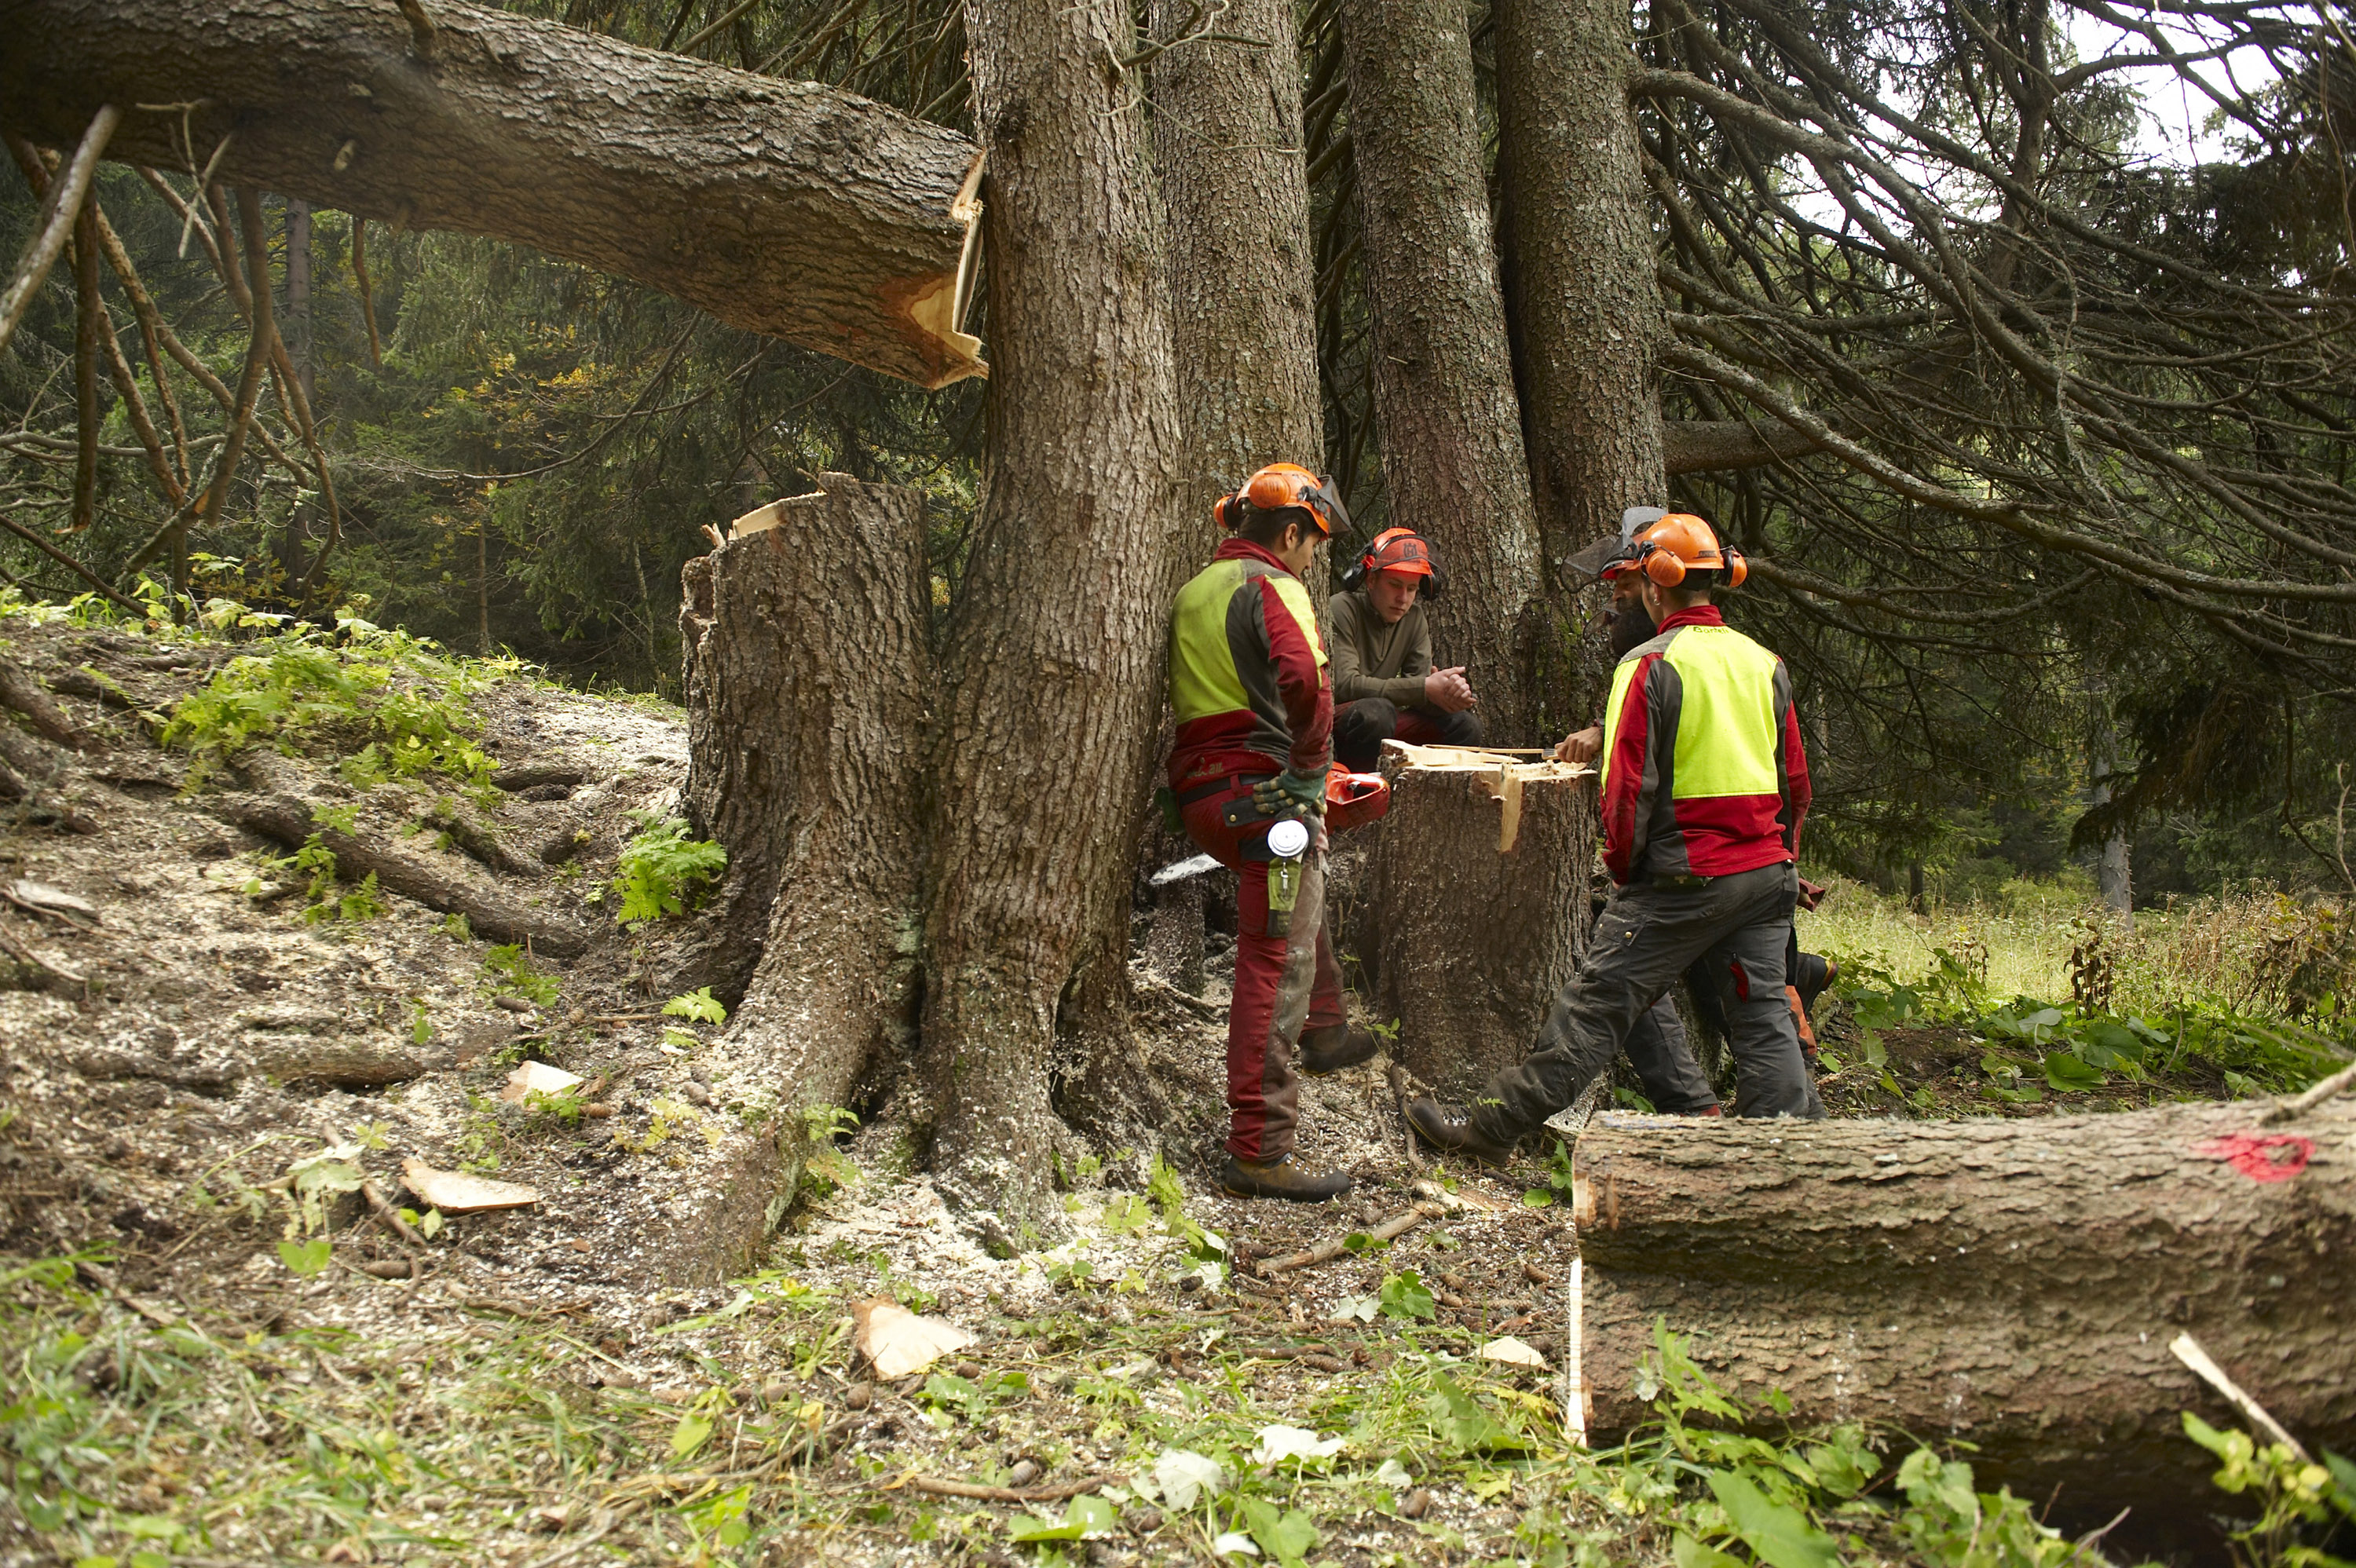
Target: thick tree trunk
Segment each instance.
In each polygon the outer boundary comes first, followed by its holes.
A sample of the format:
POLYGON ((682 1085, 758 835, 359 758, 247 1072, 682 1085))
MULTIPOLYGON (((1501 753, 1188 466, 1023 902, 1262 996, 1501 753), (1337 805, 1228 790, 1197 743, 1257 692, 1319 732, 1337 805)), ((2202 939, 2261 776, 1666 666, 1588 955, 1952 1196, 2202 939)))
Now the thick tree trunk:
POLYGON ((1583 945, 1595 824, 1591 776, 1562 766, 1497 758, 1414 762, 1394 742, 1387 747, 1384 771, 1393 784, 1391 808, 1378 825, 1364 887, 1356 894, 1358 944, 1375 1016, 1399 1022, 1394 1056, 1419 1078, 1447 1095, 1478 1093, 1493 1073, 1523 1059, 1583 945))
POLYGON ((773 335, 930 387, 980 371, 977 342, 956 330, 956 292, 969 210, 958 202, 975 149, 956 133, 821 84, 776 80, 644 49, 544 21, 443 0, 404 7, 377 0, 7 0, 0 5, 0 125, 52 144, 71 144, 101 104, 130 105, 109 155, 175 170, 209 157, 232 132, 218 176, 405 226, 479 234, 524 244, 664 290, 738 327, 773 335))
MULTIPOLYGON (((1171 48, 1152 62, 1153 136, 1169 218, 1175 368, 1184 437, 1178 471, 1185 515, 1205 517, 1215 499, 1266 463, 1289 461, 1317 468, 1323 449, 1312 308, 1314 285, 1295 15, 1290 0, 1239 0, 1219 22, 1220 32, 1269 40, 1268 48, 1200 42, 1171 48)), ((1184 0, 1155 0, 1151 19, 1156 38, 1172 39, 1201 9, 1184 0)))
POLYGON ((1630 63, 1628 5, 1622 0, 1500 0, 1495 6, 1500 170, 1508 213, 1516 369, 1532 493, 1553 614, 1553 634, 1543 641, 1539 709, 1546 735, 1578 728, 1592 721, 1608 681, 1608 659, 1573 656, 1591 621, 1574 603, 1580 588, 1559 564, 1596 539, 1613 533, 1626 507, 1664 503, 1663 440, 1655 359, 1664 323, 1636 137, 1622 83, 1630 63))
POLYGON ((906 1046, 916 944, 917 825, 930 682, 922 497, 916 492, 825 473, 822 492, 779 504, 776 527, 734 539, 686 566, 681 616, 691 760, 682 798, 691 823, 729 848, 730 868, 721 903, 707 921, 708 952, 683 982, 708 983, 728 999, 744 993, 734 1033, 787 1064, 776 1082, 805 1086, 810 1103, 841 1104, 880 1043, 906 1046))
POLYGON ((913 1038, 925 734, 930 688, 922 497, 916 492, 825 474, 822 493, 783 503, 777 527, 735 539, 688 567, 683 616, 691 742, 689 808, 732 852, 729 901, 716 932, 734 947, 712 965, 741 979, 755 956, 759 961, 718 1059, 790 1108, 849 1104, 866 1070, 905 1058, 913 1038))
POLYGON ((1149 171, 1135 82, 1107 69, 1136 49, 1133 26, 1118 0, 968 0, 968 31, 977 112, 991 160, 988 221, 994 378, 987 490, 948 632, 948 698, 939 739, 926 919, 926 1073, 935 1126, 933 1166, 938 1188, 994 1245, 1061 1228, 1047 1186, 1057 1125, 1047 1090, 1060 1003, 1099 1003, 1121 979, 1131 856, 1143 807, 1164 664, 1165 620, 1180 562, 1173 468, 1177 442, 1163 221, 1149 171))
POLYGON ((1793 1400, 1794 1423, 1853 1421, 1972 1443, 1983 1487, 2006 1479, 2043 1498, 2059 1482, 2082 1510, 2207 1509, 2213 1460, 2181 1437, 2179 1412, 2237 1419, 2167 1350, 2170 1338, 2188 1330, 2261 1403, 2309 1445, 2356 1445, 2356 1340, 2347 1260, 2356 1249, 2356 1103, 2343 1097, 2271 1127, 2254 1104, 2174 1105, 2133 1114, 1951 1122, 1699 1122, 1607 1115, 1590 1122, 1577 1146, 1575 1216, 1583 1264, 1582 1370, 1594 1432, 1616 1433, 1648 1418, 1632 1386, 1660 1318, 1714 1377, 1754 1401, 1777 1387, 1793 1400))
POLYGON ((1492 239, 1476 123, 1472 62, 1462 7, 1441 0, 1343 0, 1351 124, 1365 236, 1365 279, 1374 325, 1374 387, 1389 519, 1430 538, 1451 579, 1449 592, 1430 604, 1438 659, 1467 667, 1492 741, 1521 745, 1536 736, 1535 666, 1538 639, 1547 634, 1538 542, 1492 239))

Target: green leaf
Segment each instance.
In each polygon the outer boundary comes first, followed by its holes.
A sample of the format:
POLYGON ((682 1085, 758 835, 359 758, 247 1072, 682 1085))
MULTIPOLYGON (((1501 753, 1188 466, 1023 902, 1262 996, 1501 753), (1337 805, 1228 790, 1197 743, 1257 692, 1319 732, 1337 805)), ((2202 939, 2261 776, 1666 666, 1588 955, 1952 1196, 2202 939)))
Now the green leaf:
POLYGON ((1308 1513, 1295 1509, 1280 1512, 1274 1505, 1258 1499, 1247 1499, 1242 1505, 1248 1530, 1263 1551, 1290 1568, 1301 1563, 1307 1552, 1317 1543, 1319 1535, 1308 1513))
POLYGON ((1386 1277, 1380 1288, 1379 1300, 1386 1315, 1401 1319, 1433 1319, 1436 1316, 1437 1307, 1434 1296, 1421 1281, 1417 1271, 1409 1270, 1386 1277))
POLYGON ((328 1264, 332 1249, 330 1240, 322 1237, 303 1243, 282 1241, 277 1243, 277 1252, 284 1266, 298 1276, 307 1277, 317 1275, 328 1264))
POLYGON ((1531 1208, 1542 1208, 1551 1206, 1555 1200, 1553 1193, 1546 1188, 1532 1188, 1525 1190, 1521 1200, 1525 1205, 1531 1208))
POLYGON ((1106 1499, 1093 1496, 1073 1498, 1062 1520, 1053 1521, 1028 1516, 1018 1517, 1010 1526, 1011 1538, 1017 1542, 1076 1541, 1105 1537, 1119 1528, 1119 1511, 1106 1499))
POLYGON ((710 1417, 690 1413, 682 1416, 674 1431, 670 1445, 673 1459, 684 1459, 700 1448, 712 1434, 713 1424, 710 1417))
POLYGON ((728 1015, 725 1006, 714 997, 708 985, 691 992, 674 997, 666 1003, 661 1010, 664 1015, 689 1019, 693 1021, 715 1024, 724 1023, 728 1015))
POLYGON ((1433 1396, 1426 1403, 1435 1428, 1442 1439, 1462 1453, 1492 1453, 1526 1451, 1534 1445, 1526 1436, 1498 1422, 1492 1413, 1445 1372, 1432 1373, 1433 1396))
POLYGON ((1017 1543, 1079 1540, 1082 1532, 1081 1526, 1060 1520, 1048 1520, 1026 1515, 1015 1518, 1010 1524, 1010 1538, 1017 1543))
POLYGON ((2323 1461, 2340 1493, 2336 1501, 2342 1512, 2356 1519, 2356 1464, 2328 1448, 2321 1451, 2323 1461))
POLYGON ((2076 1093, 2101 1086, 2104 1081, 2104 1072, 2067 1051, 2053 1051, 2046 1054, 2042 1061, 2045 1080, 2055 1090, 2067 1093, 2076 1093))
POLYGON ((1672 1554, 1676 1568, 1749 1568, 1739 1558, 1699 1542, 1683 1531, 1678 1531, 1672 1540, 1672 1554))
POLYGON ((1752 1480, 1739 1472, 1719 1471, 1709 1474, 1708 1483, 1737 1533, 1764 1563, 1775 1568, 1837 1568, 1838 1558, 1834 1539, 1816 1527, 1800 1509, 1770 1499, 1752 1480))

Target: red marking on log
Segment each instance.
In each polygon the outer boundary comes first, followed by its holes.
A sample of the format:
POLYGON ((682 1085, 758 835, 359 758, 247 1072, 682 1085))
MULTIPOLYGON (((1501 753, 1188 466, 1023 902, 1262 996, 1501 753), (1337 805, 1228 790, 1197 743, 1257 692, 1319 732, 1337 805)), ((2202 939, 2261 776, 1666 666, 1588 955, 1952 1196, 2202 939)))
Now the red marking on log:
POLYGON ((2241 1174, 2255 1181, 2272 1182, 2288 1179, 2305 1171, 2316 1147, 2311 1139, 2293 1135, 2233 1134, 2197 1145, 2194 1152, 2228 1161, 2241 1174), (2276 1150, 2286 1151, 2278 1157, 2276 1150))

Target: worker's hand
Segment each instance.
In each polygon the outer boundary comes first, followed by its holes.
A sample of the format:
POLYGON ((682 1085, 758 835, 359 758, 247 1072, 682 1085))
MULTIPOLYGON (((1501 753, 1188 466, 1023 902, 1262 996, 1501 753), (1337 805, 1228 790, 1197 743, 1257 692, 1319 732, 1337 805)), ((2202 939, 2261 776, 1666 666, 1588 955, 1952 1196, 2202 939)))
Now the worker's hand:
POLYGON ((1426 701, 1444 712, 1458 712, 1474 706, 1475 699, 1460 666, 1435 671, 1424 677, 1424 693, 1426 701))
POLYGON ((1255 804, 1265 815, 1275 816, 1287 814, 1322 818, 1325 804, 1325 778, 1323 774, 1302 774, 1288 771, 1257 784, 1252 792, 1255 804))
POLYGON ((1592 762, 1601 752, 1603 736, 1602 726, 1594 725, 1570 734, 1558 743, 1554 752, 1555 761, 1572 764, 1583 765, 1592 762))
POLYGON ((1825 887, 1813 882, 1802 876, 1798 880, 1797 908, 1807 911, 1813 911, 1816 909, 1828 890, 1825 887))

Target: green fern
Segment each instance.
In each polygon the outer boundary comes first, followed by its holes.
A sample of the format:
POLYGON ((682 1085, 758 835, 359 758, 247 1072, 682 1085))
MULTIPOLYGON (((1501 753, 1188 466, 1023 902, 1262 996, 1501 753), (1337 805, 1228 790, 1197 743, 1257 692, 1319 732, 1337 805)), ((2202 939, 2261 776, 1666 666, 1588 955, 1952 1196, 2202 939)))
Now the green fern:
POLYGON ((641 830, 622 848, 612 887, 623 899, 616 917, 625 926, 643 925, 669 915, 685 913, 690 899, 719 876, 728 861, 725 848, 717 843, 689 837, 689 825, 681 818, 657 819, 647 814, 640 814, 641 830))

